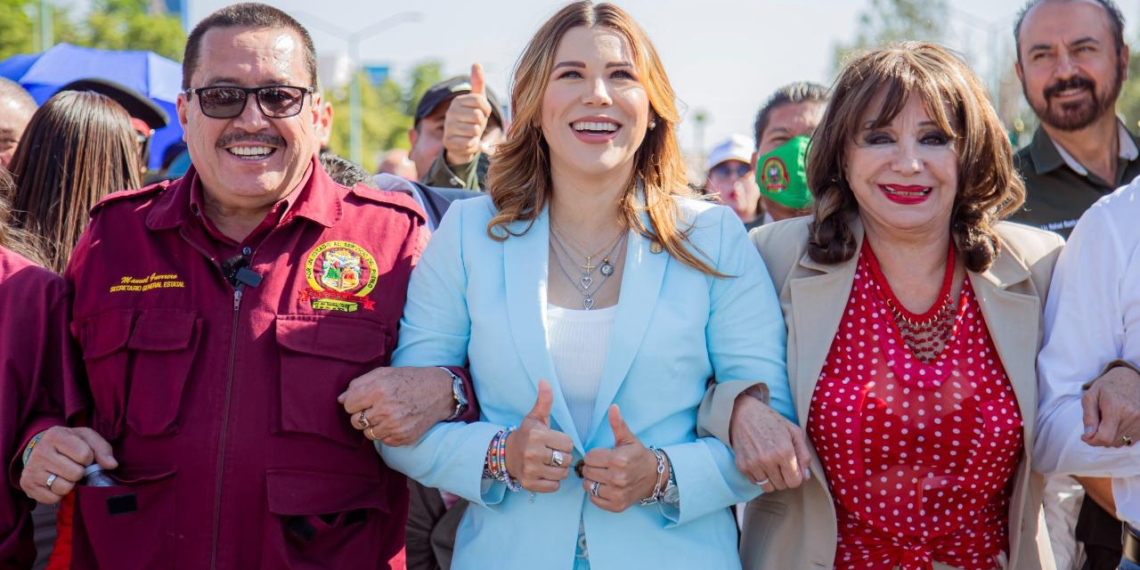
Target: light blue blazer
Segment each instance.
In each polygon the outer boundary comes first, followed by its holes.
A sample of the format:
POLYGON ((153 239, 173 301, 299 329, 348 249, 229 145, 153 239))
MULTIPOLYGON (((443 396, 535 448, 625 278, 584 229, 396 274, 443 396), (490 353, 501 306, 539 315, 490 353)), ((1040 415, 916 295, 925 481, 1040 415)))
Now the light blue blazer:
POLYGON ((516 223, 510 229, 519 234, 498 243, 486 234, 495 207, 487 196, 453 203, 412 275, 393 366, 469 365, 481 410, 481 421, 470 424, 437 424, 416 445, 398 448, 378 446, 387 464, 430 487, 440 488, 472 501, 457 531, 453 569, 572 569, 580 523, 584 529, 592 570, 643 568, 740 568, 735 523, 727 506, 753 498, 761 491, 735 469, 732 450, 713 437, 697 437, 697 413, 709 380, 766 382, 774 408, 794 422, 785 362, 786 334, 777 296, 760 256, 748 240, 742 224, 728 208, 691 200, 680 200, 681 228, 691 225, 690 241, 719 271, 736 277, 718 280, 686 266, 665 252, 652 253, 649 240, 630 232, 620 298, 592 422, 585 441, 578 437, 548 349, 546 324, 549 222, 546 210, 532 224, 516 223), (535 403, 539 379, 548 379, 554 391, 551 426, 573 439, 575 463, 590 449, 613 447, 614 438, 607 419, 607 407, 617 402, 628 425, 644 445, 662 448, 673 463, 680 495, 680 508, 636 505, 621 513, 609 513, 591 504, 574 470, 554 494, 510 493, 503 484, 482 479, 486 450, 496 431, 519 424, 535 403))

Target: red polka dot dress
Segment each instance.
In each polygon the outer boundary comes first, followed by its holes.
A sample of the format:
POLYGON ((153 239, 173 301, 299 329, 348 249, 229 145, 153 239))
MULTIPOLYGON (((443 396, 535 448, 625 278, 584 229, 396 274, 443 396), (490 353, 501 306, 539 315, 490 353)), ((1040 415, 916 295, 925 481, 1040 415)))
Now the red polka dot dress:
MULTIPOLYGON (((1002 553, 1009 550, 1007 526, 1011 481, 1023 448, 1022 420, 1013 391, 993 344, 968 279, 964 281, 959 301, 951 305, 953 329, 930 361, 918 358, 905 341, 891 308, 900 306, 882 276, 869 245, 864 243, 849 301, 812 398, 807 431, 825 469, 838 516, 838 542, 835 567, 840 570, 930 570, 934 560, 963 570, 993 570, 1001 567, 1002 553)), ((950 262, 944 291, 949 291, 953 268, 950 262)))

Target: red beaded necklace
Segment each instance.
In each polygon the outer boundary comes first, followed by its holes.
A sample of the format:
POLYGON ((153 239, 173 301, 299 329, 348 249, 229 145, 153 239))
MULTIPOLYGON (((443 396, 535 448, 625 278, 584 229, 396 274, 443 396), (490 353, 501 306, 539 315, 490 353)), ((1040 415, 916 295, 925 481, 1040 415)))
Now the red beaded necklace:
POLYGON ((953 332, 956 315, 956 304, 951 296, 952 284, 955 266, 955 251, 952 241, 948 252, 945 272, 938 301, 923 314, 914 314, 906 309, 894 294, 869 243, 864 239, 863 246, 870 271, 882 299, 891 311, 902 338, 905 343, 919 360, 925 363, 933 362, 953 332))

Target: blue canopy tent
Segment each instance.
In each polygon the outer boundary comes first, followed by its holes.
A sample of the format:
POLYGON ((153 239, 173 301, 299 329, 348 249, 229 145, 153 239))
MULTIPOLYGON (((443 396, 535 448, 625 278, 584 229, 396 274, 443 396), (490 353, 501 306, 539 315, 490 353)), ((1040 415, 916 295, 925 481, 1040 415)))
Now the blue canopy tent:
POLYGON ((74 80, 85 78, 102 78, 124 85, 148 97, 162 107, 170 119, 168 126, 156 131, 151 141, 150 168, 156 170, 160 168, 164 150, 182 137, 182 130, 178 122, 175 103, 181 88, 181 65, 149 51, 119 51, 80 47, 68 44, 59 44, 42 53, 16 55, 0 62, 0 75, 19 83, 41 104, 57 92, 59 88, 74 80))

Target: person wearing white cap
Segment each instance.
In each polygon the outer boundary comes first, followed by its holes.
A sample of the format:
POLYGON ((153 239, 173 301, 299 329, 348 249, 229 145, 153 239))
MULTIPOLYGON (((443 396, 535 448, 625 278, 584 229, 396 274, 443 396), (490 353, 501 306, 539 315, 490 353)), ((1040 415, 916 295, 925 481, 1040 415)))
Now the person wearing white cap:
POLYGON ((752 157, 755 146, 751 139, 743 135, 734 134, 714 148, 709 155, 707 163, 707 180, 706 187, 708 192, 719 196, 723 203, 732 208, 745 224, 752 222, 762 215, 759 206, 760 192, 754 177, 752 167, 752 157))

